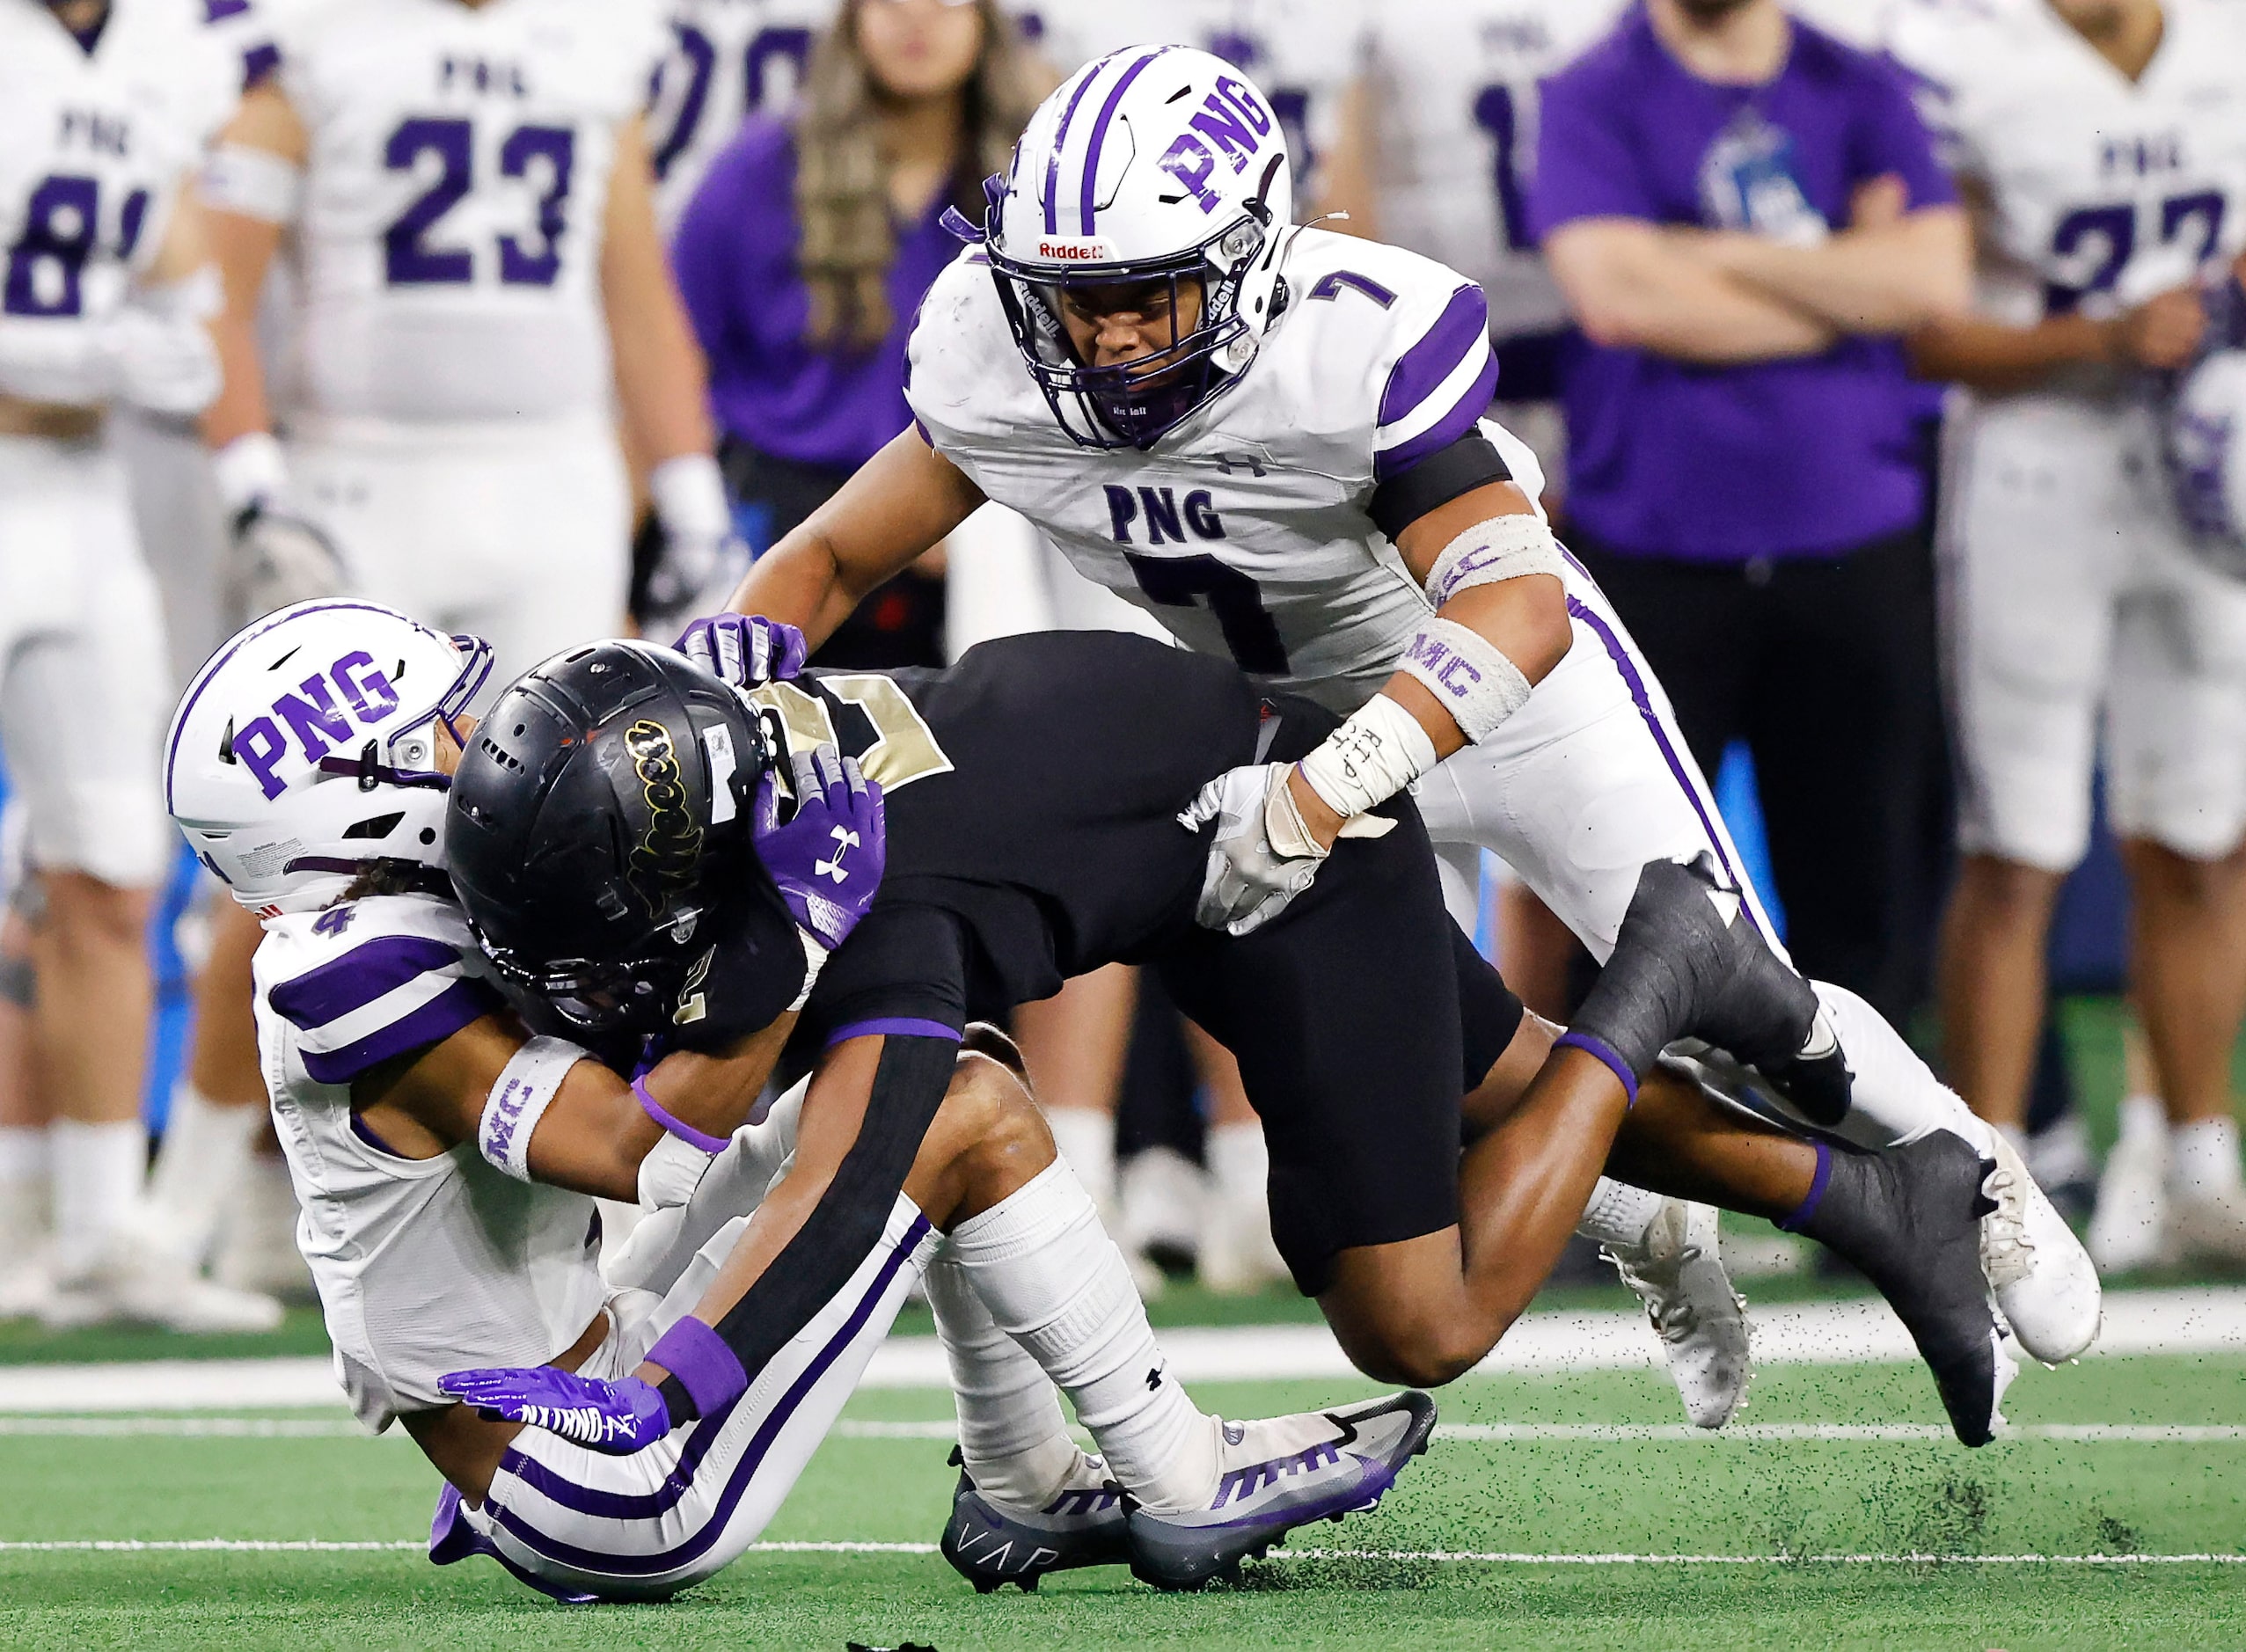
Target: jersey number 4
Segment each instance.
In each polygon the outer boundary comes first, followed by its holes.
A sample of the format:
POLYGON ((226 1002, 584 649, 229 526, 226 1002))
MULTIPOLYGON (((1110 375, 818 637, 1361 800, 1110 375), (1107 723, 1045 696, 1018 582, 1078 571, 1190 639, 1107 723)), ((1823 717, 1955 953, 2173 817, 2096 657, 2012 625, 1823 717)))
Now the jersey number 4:
MULTIPOLYGON (((8 252, 2 310, 8 315, 33 317, 77 316, 83 310, 82 281, 84 267, 99 247, 100 229, 99 180, 89 176, 60 174, 46 177, 33 192, 25 209, 23 230, 8 252)), ((141 236, 150 199, 146 189, 135 189, 125 199, 120 214, 115 252, 120 261, 129 260, 141 236)))
MULTIPOLYGON (((474 129, 467 119, 415 117, 401 121, 384 145, 384 165, 393 173, 424 171, 422 157, 435 155, 438 164, 435 179, 403 211, 383 235, 386 282, 391 286, 465 284, 473 280, 475 259, 470 248, 431 243, 442 220, 473 188, 474 129)), ((500 281, 508 285, 552 286, 558 275, 574 157, 574 132, 568 128, 524 125, 509 133, 499 150, 499 170, 501 177, 542 181, 534 240, 507 233, 496 237, 500 281)))

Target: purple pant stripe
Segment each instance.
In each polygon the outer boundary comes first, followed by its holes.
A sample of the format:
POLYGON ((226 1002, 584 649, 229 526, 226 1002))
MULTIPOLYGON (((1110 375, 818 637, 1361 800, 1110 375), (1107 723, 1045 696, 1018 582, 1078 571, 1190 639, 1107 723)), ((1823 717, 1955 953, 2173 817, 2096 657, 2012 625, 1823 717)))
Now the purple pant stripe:
MULTIPOLYGON (((1681 757, 1652 703, 1644 678, 1615 631, 1596 612, 1571 594, 1567 599, 1569 613, 1594 629, 1626 683, 1640 715, 1652 735, 1673 778, 1687 796, 1703 828, 1708 844, 1732 885, 1750 897, 1744 903, 1751 920, 1768 939, 1751 885, 1733 864, 1723 833, 1718 827, 1685 758, 1681 757)), ((1569 563, 1588 580, 1590 574, 1570 556, 1569 563)))
MULTIPOLYGON (((717 1542, 777 1436, 812 1389, 864 1327, 878 1302, 931 1226, 925 1216, 917 1216, 847 1320, 765 1417, 730 1476, 708 1519, 684 1543, 653 1554, 621 1554, 581 1548, 544 1534, 493 1499, 486 1504, 494 1519, 529 1547, 549 1559, 589 1574, 638 1577, 677 1569, 691 1563, 717 1542)), ((578 1486, 537 1464, 527 1465, 539 1472, 520 1476, 552 1500, 582 1513, 619 1519, 647 1518, 673 1508, 691 1484, 691 1472, 683 1460, 659 1492, 645 1495, 620 1495, 578 1486)), ((689 1444, 690 1452, 724 1425, 721 1417, 689 1444)), ((508 1468, 520 1454, 509 1451, 508 1468)))

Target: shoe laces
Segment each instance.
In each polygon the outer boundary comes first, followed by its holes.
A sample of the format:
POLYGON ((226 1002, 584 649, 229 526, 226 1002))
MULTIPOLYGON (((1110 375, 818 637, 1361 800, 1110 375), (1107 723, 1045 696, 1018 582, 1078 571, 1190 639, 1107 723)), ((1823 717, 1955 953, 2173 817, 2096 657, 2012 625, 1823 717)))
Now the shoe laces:
POLYGON ((2025 1232, 2025 1198, 2017 1179, 2010 1168, 2000 1166, 1985 1179, 1982 1191, 1996 1206, 1980 1221, 1980 1251, 1983 1271, 1991 1286, 2001 1290, 2026 1279, 2032 1268, 2035 1246, 2025 1232))
POLYGON ((1698 1310, 1687 1293, 1680 1289, 1684 1267, 1702 1255, 1701 1246, 1686 1245, 1670 1255, 1633 1261, 1609 1246, 1601 1246, 1601 1256, 1615 1268, 1623 1283, 1639 1296, 1658 1335, 1669 1342, 1687 1341, 1699 1324, 1698 1310))

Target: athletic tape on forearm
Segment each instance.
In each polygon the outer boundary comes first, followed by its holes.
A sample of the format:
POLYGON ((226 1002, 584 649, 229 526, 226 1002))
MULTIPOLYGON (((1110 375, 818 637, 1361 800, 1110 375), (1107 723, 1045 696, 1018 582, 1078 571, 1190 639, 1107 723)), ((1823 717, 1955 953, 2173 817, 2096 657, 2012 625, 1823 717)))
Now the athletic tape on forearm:
POLYGON ((1478 743, 1490 737, 1528 698, 1533 687, 1519 669, 1493 643, 1468 627, 1438 617, 1423 620, 1398 667, 1424 684, 1458 724, 1468 741, 1478 743))
POLYGON ((746 1391, 749 1378, 740 1361, 713 1328, 691 1315, 677 1321, 649 1348, 643 1359, 662 1367, 676 1378, 700 1417, 714 1417, 746 1391))
MULTIPOLYGON (((1374 695, 1300 762, 1301 773, 1315 793, 1345 819, 1364 813, 1392 797, 1435 764, 1438 759, 1430 736, 1408 710, 1385 695, 1374 695)), ((1274 848, 1290 853, 1274 840, 1274 848)), ((1267 813, 1267 834, 1272 826, 1267 813)))
POLYGON ((279 498, 287 489, 287 464, 278 440, 268 431, 252 431, 232 440, 212 454, 212 474, 221 501, 230 516, 238 515, 254 502, 279 498))
POLYGON ((642 1210, 653 1210, 685 1204, 691 1199, 714 1161, 715 1154, 667 1130, 642 1159, 637 1176, 638 1198, 642 1210))
POLYGON ((1565 565, 1562 552, 1547 524, 1532 515, 1499 516, 1478 524, 1455 537, 1438 557, 1425 583, 1426 593, 1438 610, 1465 588, 1538 574, 1564 577, 1565 565))
POLYGON ((269 151, 241 145, 222 145, 213 151, 204 164, 199 183, 202 202, 212 208, 270 223, 284 224, 294 221, 302 202, 304 173, 301 166, 269 151))
POLYGON ((708 454, 686 454, 675 457, 655 466, 647 477, 649 497, 658 518, 669 533, 720 538, 731 530, 733 518, 721 473, 716 460, 708 454))
POLYGON ((484 1157, 504 1173, 525 1183, 532 1180, 528 1162, 529 1146, 538 1124, 572 1067, 589 1053, 566 1040, 541 1035, 526 1043, 507 1064, 489 1093, 479 1125, 478 1145, 484 1157))

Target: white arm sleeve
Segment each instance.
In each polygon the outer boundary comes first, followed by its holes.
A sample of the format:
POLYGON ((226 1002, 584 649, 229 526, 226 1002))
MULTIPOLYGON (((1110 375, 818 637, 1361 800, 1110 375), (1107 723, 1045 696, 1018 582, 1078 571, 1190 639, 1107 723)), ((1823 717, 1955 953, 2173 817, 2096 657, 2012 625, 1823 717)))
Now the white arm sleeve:
POLYGON ((583 1049, 560 1038, 539 1036, 524 1045, 508 1062, 490 1090, 479 1122, 477 1144, 485 1159, 508 1176, 527 1182, 533 1179, 527 1162, 530 1143, 539 1121, 572 1067, 589 1054, 583 1049))

